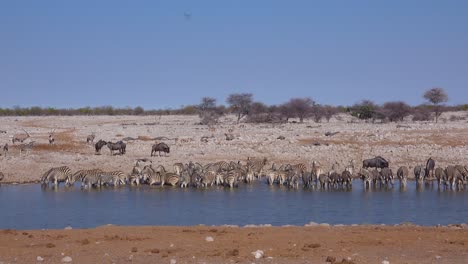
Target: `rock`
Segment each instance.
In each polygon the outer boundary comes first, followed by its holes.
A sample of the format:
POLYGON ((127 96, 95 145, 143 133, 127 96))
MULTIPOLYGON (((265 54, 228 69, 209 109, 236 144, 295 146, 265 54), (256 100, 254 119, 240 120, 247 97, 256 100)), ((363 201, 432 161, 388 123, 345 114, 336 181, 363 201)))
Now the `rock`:
POLYGON ((387 260, 384 260, 380 263, 385 264, 389 264, 391 263, 387 260))
POLYGON ((256 259, 259 259, 263 257, 264 253, 262 250, 258 250, 254 252, 252 252, 252 253, 256 259))
POLYGON ((213 237, 209 236, 205 238, 205 241, 208 242, 213 242, 214 241, 213 237))
POLYGON ((45 261, 43 260, 45 259, 40 256, 37 256, 36 260, 39 262, 45 261))
POLYGON ((174 259, 171 259, 170 262, 170 264, 175 264, 178 262, 174 259))
POLYGON ((332 263, 336 262, 336 258, 331 256, 328 256, 325 261, 331 263, 332 263))
POLYGON ((434 257, 438 260, 442 258, 441 256, 437 255, 434 257))
POLYGON ((68 256, 65 256, 61 261, 65 263, 69 263, 72 262, 72 258, 68 256))
POLYGON ((68 226, 63 229, 65 230, 72 230, 72 227, 70 226, 68 226))

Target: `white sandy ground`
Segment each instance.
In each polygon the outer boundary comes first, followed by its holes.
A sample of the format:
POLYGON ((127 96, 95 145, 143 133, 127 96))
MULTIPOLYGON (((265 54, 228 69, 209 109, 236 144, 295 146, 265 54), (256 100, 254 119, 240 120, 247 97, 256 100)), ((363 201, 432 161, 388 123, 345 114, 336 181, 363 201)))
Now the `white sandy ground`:
MULTIPOLYGON (((127 154, 122 156, 110 156, 108 147, 104 147, 101 155, 95 155, 94 146, 86 145, 86 136, 94 132, 97 139, 117 141, 125 137, 143 138, 166 137, 171 150, 168 157, 152 157, 153 164, 162 164, 171 168, 173 163, 193 161, 203 163, 222 160, 240 160, 245 161, 247 157, 268 158, 270 167, 271 162, 284 163, 294 163, 303 162, 310 165, 313 160, 319 161, 327 171, 334 162, 338 162, 342 170, 352 158, 359 167, 363 159, 379 155, 389 160, 391 168, 395 170, 402 165, 413 167, 418 164, 423 164, 431 156, 436 162, 436 166, 445 166, 449 164, 457 164, 468 165, 468 121, 416 122, 408 121, 397 123, 375 124, 358 121, 347 115, 342 115, 328 122, 316 123, 308 120, 302 124, 297 123, 279 124, 236 124, 234 116, 223 117, 220 124, 212 128, 196 124, 200 119, 196 116, 75 116, 23 117, 0 117, 0 129, 8 132, 0 134, 0 144, 10 143, 10 150, 6 158, 3 154, 0 158, 0 170, 6 176, 1 183, 7 183, 37 181, 45 171, 52 167, 66 165, 74 170, 97 168, 130 172, 136 158, 150 158, 151 147, 155 140, 139 140, 127 142, 127 154), (22 128, 29 132, 36 145, 29 153, 20 155, 18 147, 11 143, 12 134, 23 133, 22 128), (56 146, 48 146, 48 133, 55 129, 56 146), (236 137, 233 141, 227 141, 223 135, 230 130, 236 137), (199 141, 202 136, 214 136, 206 143, 199 141), (331 137, 325 136, 325 132, 341 132, 331 137), (279 140, 277 136, 284 136, 286 140, 279 140), (322 145, 314 146, 315 141, 322 145)), ((451 115, 466 116, 466 112, 444 113, 442 119, 448 120, 451 115)))

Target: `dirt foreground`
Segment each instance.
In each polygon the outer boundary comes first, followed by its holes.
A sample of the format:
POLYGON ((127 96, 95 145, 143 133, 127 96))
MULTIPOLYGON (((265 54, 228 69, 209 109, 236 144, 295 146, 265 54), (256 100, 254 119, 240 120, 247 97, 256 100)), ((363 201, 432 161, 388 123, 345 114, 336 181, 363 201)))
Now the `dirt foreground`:
POLYGON ((422 227, 410 225, 390 226, 324 226, 317 225, 308 227, 211 227, 205 226, 183 227, 130 227, 106 226, 93 229, 69 230, 0 230, 0 263, 64 263, 68 261, 75 263, 324 263, 328 261, 334 263, 466 263, 468 259, 468 227, 463 225, 444 227, 422 227))

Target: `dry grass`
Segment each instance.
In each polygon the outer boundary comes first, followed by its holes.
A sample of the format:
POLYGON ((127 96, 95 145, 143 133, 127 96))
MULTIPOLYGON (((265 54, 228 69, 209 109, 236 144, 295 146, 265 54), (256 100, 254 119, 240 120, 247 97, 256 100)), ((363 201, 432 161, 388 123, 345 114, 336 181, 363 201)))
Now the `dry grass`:
POLYGON ((88 148, 84 143, 76 140, 73 134, 74 130, 68 130, 61 132, 54 134, 56 144, 43 143, 35 144, 33 148, 34 151, 50 151, 55 152, 59 151, 66 152, 74 152, 72 153, 83 151, 88 148))

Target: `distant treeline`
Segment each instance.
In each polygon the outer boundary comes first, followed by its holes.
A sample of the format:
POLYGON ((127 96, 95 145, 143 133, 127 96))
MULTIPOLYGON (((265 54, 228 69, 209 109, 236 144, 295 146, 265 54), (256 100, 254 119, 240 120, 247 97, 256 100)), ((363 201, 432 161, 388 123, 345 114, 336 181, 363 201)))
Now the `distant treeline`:
POLYGON ((386 102, 380 105, 368 100, 364 100, 351 106, 335 106, 319 104, 309 97, 297 98, 292 98, 288 101, 279 105, 267 105, 254 99, 251 93, 231 94, 226 100, 227 105, 217 104, 216 99, 209 97, 202 97, 200 104, 184 106, 176 109, 163 109, 147 110, 141 107, 116 108, 111 106, 73 108, 33 107, 0 108, 0 116, 43 116, 108 115, 199 115, 202 124, 212 124, 217 123, 220 117, 227 114, 235 114, 238 122, 266 123, 285 122, 292 118, 298 118, 300 123, 305 119, 311 119, 317 122, 328 121, 338 113, 347 113, 357 118, 372 121, 378 120, 394 122, 400 121, 409 116, 415 121, 437 120, 441 113, 447 111, 468 111, 468 104, 451 106, 443 105, 449 99, 444 90, 440 88, 434 88, 427 91, 422 97, 427 100, 427 104, 411 106, 401 101, 386 102))

